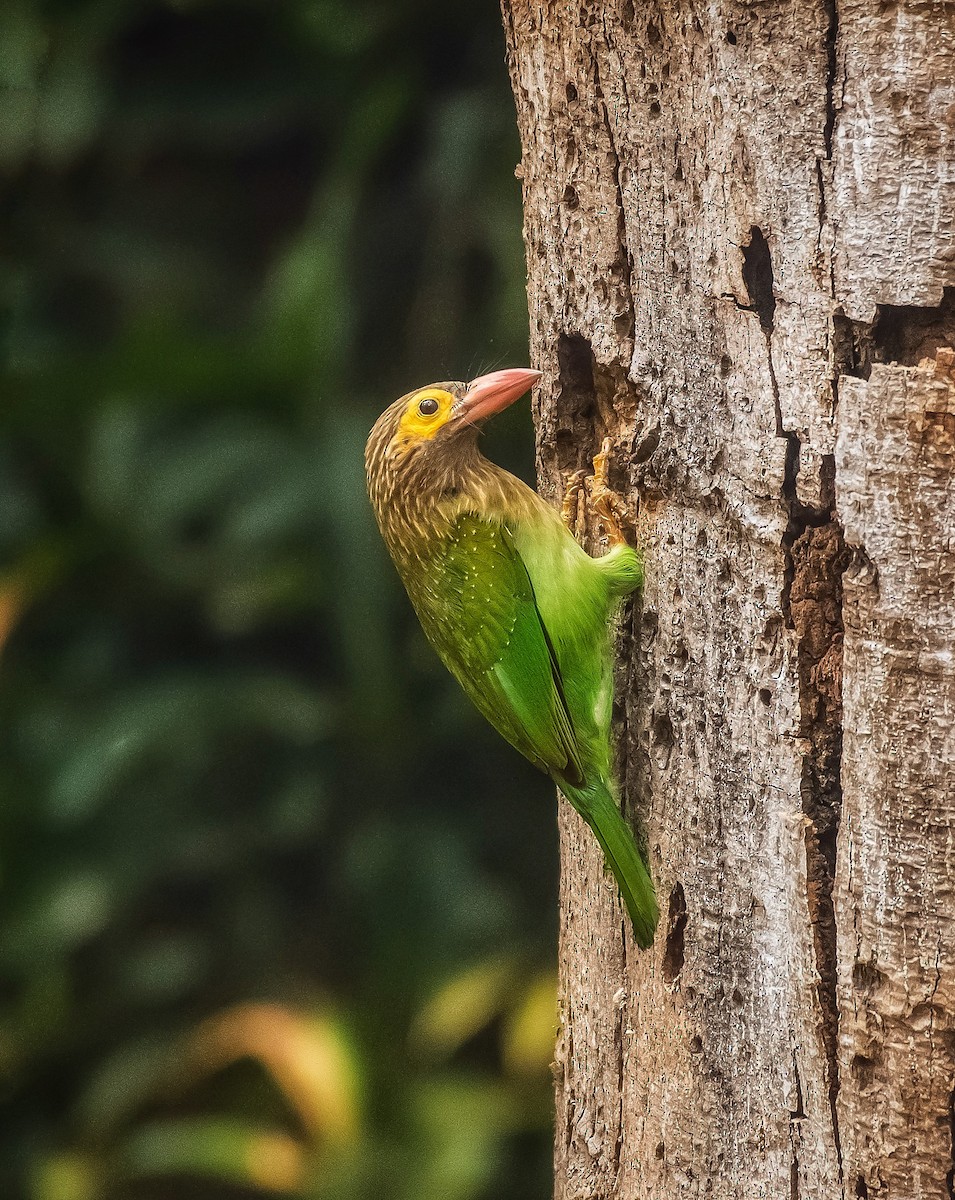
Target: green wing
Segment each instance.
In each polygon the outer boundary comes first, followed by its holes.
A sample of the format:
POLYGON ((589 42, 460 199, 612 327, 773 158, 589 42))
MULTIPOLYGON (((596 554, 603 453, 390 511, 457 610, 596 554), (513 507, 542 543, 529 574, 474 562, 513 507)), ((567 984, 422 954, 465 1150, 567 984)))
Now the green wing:
POLYGON ((578 746, 564 696, 557 662, 535 601, 534 591, 526 568, 507 528, 467 513, 457 520, 451 534, 430 547, 426 562, 419 561, 404 579, 427 638, 477 707, 498 731, 531 761, 573 784, 583 779, 578 746))

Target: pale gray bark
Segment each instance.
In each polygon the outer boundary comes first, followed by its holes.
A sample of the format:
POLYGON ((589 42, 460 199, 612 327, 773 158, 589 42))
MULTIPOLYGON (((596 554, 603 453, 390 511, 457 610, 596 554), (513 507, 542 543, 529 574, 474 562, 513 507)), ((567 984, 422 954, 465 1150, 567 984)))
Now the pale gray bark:
POLYGON ((955 339, 955 7, 950 3, 666 2, 503 3, 508 52, 522 137, 533 363, 545 372, 538 415, 541 489, 553 499, 609 432, 617 445, 615 482, 639 510, 636 535, 646 554, 647 589, 623 628, 620 673, 621 770, 628 810, 645 839, 664 914, 655 948, 637 951, 595 846, 567 806, 562 807, 561 1035, 557 1052, 557 1198, 952 1198, 955 1048, 955 381, 949 348, 955 339))

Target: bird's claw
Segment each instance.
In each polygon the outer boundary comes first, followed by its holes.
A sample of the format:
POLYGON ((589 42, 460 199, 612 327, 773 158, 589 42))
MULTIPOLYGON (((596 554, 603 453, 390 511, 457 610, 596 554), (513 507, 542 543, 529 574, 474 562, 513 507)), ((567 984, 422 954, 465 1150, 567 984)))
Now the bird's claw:
POLYGON ((634 522, 627 504, 611 487, 609 481, 609 466, 613 445, 613 438, 604 437, 599 453, 594 458, 592 476, 582 470, 575 472, 568 481, 565 491, 561 511, 562 518, 571 532, 575 532, 578 522, 581 492, 585 496, 585 508, 593 514, 599 535, 607 539, 610 545, 626 544, 627 540, 622 531, 624 527, 633 527, 634 522))
POLYGON ((561 509, 561 516, 564 523, 571 532, 575 534, 579 519, 579 500, 585 484, 586 470, 578 470, 570 477, 565 488, 561 509))
POLYGON ((599 533, 613 546, 627 543, 621 527, 633 524, 632 516, 623 498, 613 491, 609 482, 609 465, 613 444, 611 437, 604 437, 600 451, 593 459, 594 473, 586 482, 589 506, 595 517, 599 533))

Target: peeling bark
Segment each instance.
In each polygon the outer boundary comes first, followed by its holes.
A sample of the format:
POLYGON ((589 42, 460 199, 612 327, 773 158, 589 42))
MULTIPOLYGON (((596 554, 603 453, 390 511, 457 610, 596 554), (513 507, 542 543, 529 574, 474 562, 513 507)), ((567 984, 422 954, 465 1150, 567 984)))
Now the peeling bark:
POLYGON ((557 1198, 949 1198, 954 1195, 955 959, 955 395, 948 348, 955 340, 955 7, 949 2, 763 0, 759 5, 584 0, 574 5, 503 0, 508 55, 521 130, 533 361, 545 372, 538 417, 540 489, 554 499, 610 433, 616 444, 613 483, 633 500, 648 582, 621 629, 618 726, 625 809, 647 846, 664 913, 654 949, 638 952, 596 848, 569 806, 562 806, 561 1035, 557 1051, 557 1198))

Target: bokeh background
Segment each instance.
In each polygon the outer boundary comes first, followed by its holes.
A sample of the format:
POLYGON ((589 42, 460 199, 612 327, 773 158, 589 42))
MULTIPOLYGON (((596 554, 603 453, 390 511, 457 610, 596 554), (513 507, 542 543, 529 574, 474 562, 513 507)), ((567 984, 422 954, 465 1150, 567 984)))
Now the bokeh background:
MULTIPOLYGON (((426 646, 375 531, 363 491, 362 443, 377 412, 412 386, 527 362, 517 138, 496 2, 477 0, 4 0, 0 10, 3 390, 0 399, 0 1195, 6 1200, 218 1200, 249 1197, 523 1200, 548 1194, 557 843, 550 786, 482 724, 426 646)), ((488 431, 489 454, 530 475, 531 418, 519 404, 488 431)))

